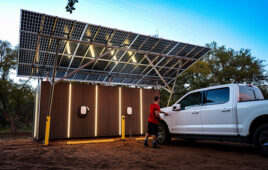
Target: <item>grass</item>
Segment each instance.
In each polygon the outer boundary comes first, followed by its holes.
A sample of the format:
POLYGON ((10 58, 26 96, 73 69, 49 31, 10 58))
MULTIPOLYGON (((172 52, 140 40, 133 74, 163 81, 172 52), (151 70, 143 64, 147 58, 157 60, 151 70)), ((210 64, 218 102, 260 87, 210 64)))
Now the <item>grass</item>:
MULTIPOLYGON (((32 127, 30 126, 31 127, 22 126, 24 127, 20 127, 16 129, 16 132, 32 132, 32 127)), ((0 127, 0 133, 10 133, 11 132, 10 127, 0 127)))
POLYGON ((1 126, 0 131, 0 133, 9 133, 10 132, 10 128, 8 127, 2 128, 1 126))

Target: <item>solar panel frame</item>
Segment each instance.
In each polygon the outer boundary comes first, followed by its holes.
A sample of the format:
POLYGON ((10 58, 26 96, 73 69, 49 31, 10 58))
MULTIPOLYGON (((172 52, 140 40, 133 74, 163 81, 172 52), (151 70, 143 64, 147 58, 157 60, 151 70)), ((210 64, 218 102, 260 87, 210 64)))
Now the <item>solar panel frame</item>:
POLYGON ((160 81, 172 82, 176 76, 177 67, 179 62, 183 63, 180 74, 196 61, 206 54, 210 49, 206 47, 145 35, 125 31, 63 18, 25 10, 21 10, 20 34, 19 49, 19 57, 17 71, 17 76, 24 76, 40 78, 45 78, 47 72, 52 75, 53 64, 56 53, 56 40, 60 39, 58 55, 58 61, 56 77, 58 79, 63 77, 88 62, 92 60, 113 48, 115 49, 109 53, 68 78, 68 80, 101 83, 107 83, 111 79, 113 84, 120 84, 142 86, 155 86, 160 85, 165 86, 165 83, 160 81), (153 65, 148 62, 146 55, 152 61, 153 65))

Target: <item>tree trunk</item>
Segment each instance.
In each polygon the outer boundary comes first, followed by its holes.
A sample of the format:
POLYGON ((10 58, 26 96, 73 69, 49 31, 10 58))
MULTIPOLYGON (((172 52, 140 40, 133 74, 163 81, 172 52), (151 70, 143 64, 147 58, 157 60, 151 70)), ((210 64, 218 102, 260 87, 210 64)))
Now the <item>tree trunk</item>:
POLYGON ((15 117, 11 116, 13 117, 10 117, 10 127, 11 133, 15 133, 16 131, 16 122, 15 117))

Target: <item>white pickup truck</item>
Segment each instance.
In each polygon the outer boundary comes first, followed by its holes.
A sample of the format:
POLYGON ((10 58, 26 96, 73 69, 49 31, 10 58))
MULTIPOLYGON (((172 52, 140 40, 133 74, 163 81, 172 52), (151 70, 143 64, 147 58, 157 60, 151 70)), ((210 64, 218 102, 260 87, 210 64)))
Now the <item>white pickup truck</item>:
POLYGON ((247 142, 255 144, 256 148, 265 156, 268 156, 268 100, 265 100, 260 90, 256 87, 251 85, 233 84, 226 84, 228 85, 223 85, 196 90, 189 92, 176 102, 173 106, 169 107, 161 108, 161 110, 168 113, 168 117, 161 114, 162 119, 159 124, 158 143, 161 144, 165 144, 169 142, 171 137, 179 137, 192 140, 199 139, 210 139, 224 141, 232 141, 247 142))

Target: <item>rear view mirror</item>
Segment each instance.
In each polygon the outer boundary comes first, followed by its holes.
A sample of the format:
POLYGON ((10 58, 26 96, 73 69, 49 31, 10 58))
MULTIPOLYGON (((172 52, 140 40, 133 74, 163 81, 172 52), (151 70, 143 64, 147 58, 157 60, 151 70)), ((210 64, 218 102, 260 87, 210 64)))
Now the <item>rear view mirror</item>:
POLYGON ((173 107, 173 111, 180 111, 181 109, 181 105, 179 104, 174 104, 173 107))

